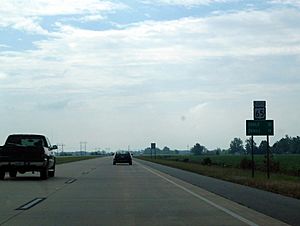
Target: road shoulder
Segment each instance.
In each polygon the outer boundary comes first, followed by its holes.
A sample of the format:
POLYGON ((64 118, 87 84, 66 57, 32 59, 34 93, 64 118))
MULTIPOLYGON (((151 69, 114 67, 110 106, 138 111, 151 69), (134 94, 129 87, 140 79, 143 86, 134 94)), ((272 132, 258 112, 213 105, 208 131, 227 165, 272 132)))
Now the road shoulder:
POLYGON ((300 221, 299 211, 300 207, 300 200, 295 199, 249 187, 217 179, 178 169, 154 163, 142 160, 134 160, 145 165, 164 173, 177 178, 195 186, 196 186, 218 195, 249 208, 254 210, 263 214, 287 223, 291 225, 297 225, 300 221))

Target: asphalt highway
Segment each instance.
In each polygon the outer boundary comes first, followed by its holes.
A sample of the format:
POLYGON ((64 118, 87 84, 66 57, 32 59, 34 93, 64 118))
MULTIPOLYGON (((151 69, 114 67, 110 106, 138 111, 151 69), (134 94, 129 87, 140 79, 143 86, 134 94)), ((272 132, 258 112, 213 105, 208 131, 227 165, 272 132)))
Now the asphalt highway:
POLYGON ((205 176, 187 171, 174 168, 146 161, 138 160, 142 163, 148 166, 189 183, 197 186, 216 194, 243 205, 262 213, 292 225, 300 225, 300 200, 254 188, 237 184, 214 178, 205 176))
POLYGON ((12 179, 7 176, 5 180, 0 182, 0 225, 11 225, 15 226, 22 225, 44 225, 98 225, 135 226, 152 225, 171 226, 216 225, 228 226, 241 225, 287 225, 282 222, 205 190, 199 187, 164 173, 140 161, 134 161, 132 166, 124 164, 112 165, 112 157, 107 157, 65 164, 57 166, 56 177, 45 181, 39 179, 39 174, 24 174, 12 179))

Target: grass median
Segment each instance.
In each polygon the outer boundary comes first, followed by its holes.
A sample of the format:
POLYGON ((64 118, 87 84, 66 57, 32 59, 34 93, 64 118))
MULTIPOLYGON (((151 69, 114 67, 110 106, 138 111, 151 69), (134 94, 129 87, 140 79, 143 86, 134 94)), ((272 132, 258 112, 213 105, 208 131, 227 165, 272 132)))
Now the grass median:
POLYGON ((171 160, 161 159, 152 159, 149 157, 137 157, 140 159, 149 161, 172 167, 181 169, 189 171, 203 175, 220 179, 244 185, 257 188, 295 198, 300 199, 300 177, 281 174, 271 174, 270 179, 267 179, 265 172, 255 171, 255 176, 253 179, 251 176, 251 170, 246 170, 234 168, 228 168, 219 166, 211 165, 203 165, 199 163, 183 162, 171 160))
POLYGON ((102 156, 58 156, 60 157, 56 157, 56 164, 61 164, 73 162, 78 161, 86 160, 95 158, 104 157, 102 156))

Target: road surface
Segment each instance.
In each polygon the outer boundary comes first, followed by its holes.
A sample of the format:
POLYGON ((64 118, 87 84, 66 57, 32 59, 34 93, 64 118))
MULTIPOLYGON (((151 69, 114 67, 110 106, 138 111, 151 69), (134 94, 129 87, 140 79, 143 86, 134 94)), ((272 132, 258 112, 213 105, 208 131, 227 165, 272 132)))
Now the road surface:
POLYGON ((238 203, 248 207, 264 214, 280 220, 289 224, 294 225, 300 225, 300 216, 299 212, 300 208, 300 200, 296 199, 254 188, 214 178, 205 176, 187 171, 166 166, 159 164, 151 163, 153 162, 138 160, 145 165, 180 179, 194 185, 238 203))
POLYGON ((103 225, 130 226, 157 225, 166 226, 171 225, 178 226, 186 225, 190 226, 197 225, 226 225, 230 226, 239 225, 287 225, 282 222, 209 192, 203 189, 161 172, 139 161, 134 161, 132 166, 124 164, 113 166, 111 157, 107 157, 65 164, 57 166, 57 176, 46 181, 40 180, 38 174, 29 174, 19 175, 14 179, 7 178, 0 182, 0 225, 32 225, 52 225, 103 225))

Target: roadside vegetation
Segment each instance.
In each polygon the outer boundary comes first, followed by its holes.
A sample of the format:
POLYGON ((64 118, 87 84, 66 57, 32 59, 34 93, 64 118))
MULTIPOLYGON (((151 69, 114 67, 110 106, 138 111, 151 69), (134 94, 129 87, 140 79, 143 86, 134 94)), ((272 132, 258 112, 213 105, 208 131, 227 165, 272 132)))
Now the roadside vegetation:
MULTIPOLYGON (((205 165, 219 166, 223 168, 235 168, 249 170, 251 169, 251 155, 208 155, 202 154, 204 155, 164 155, 158 156, 159 159, 163 159, 168 160, 193 163, 205 165)), ((276 173, 288 175, 293 176, 300 176, 300 155, 291 154, 281 155, 271 155, 270 162, 270 169, 272 173, 276 173)), ((257 171, 266 171, 266 155, 254 155, 255 169, 257 171)))
POLYGON ((251 160, 252 142, 251 138, 245 140, 244 144, 241 138, 234 138, 230 143, 228 149, 222 149, 218 148, 214 150, 209 150, 203 145, 196 143, 191 149, 185 150, 171 150, 168 146, 161 149, 155 149, 147 148, 139 153, 141 159, 150 161, 198 173, 204 175, 221 179, 265 190, 300 199, 300 137, 291 137, 287 135, 285 137, 276 142, 269 148, 270 152, 270 169, 271 177, 267 180, 267 156, 266 152, 268 148, 268 143, 264 140, 258 145, 253 141, 253 146, 255 177, 252 179, 252 162, 251 160), (156 154, 156 160, 154 157, 156 154))
MULTIPOLYGON (((148 156, 140 156, 137 158, 161 164, 197 173, 203 175, 212 177, 236 183, 269 191, 299 199, 300 199, 300 177, 279 173, 271 173, 270 179, 267 179, 266 172, 259 170, 255 170, 255 176, 256 177, 252 178, 251 169, 242 169, 237 163, 239 158, 242 162, 242 156, 219 156, 219 158, 211 158, 211 156, 201 156, 201 158, 195 158, 195 156, 159 156, 155 159, 148 156), (217 165, 216 160, 220 162, 217 165), (227 164, 223 163, 226 162, 227 164)), ((256 156, 259 160, 262 157, 256 156)), ((299 161, 300 155, 297 156, 299 161)))
POLYGON ((63 156, 57 156, 56 159, 56 164, 61 164, 73 162, 78 161, 86 160, 96 158, 101 157, 103 156, 67 156, 61 157, 63 156))

